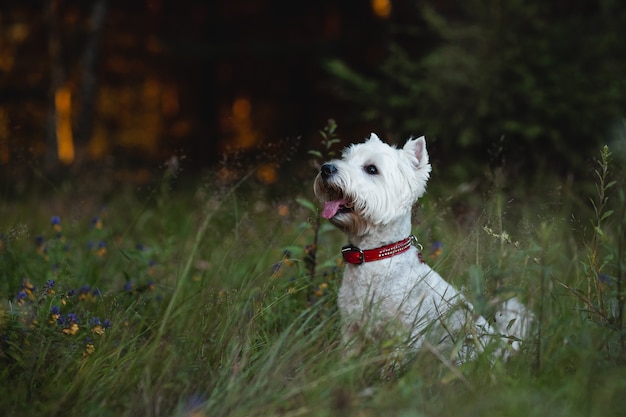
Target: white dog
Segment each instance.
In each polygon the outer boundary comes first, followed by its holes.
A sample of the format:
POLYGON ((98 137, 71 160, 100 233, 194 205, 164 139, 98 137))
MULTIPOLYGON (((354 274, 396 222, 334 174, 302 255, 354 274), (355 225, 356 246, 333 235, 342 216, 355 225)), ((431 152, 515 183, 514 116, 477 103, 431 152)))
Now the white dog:
POLYGON ((473 357, 494 339, 499 345, 496 349, 499 355, 507 356, 510 349, 517 349, 520 342, 526 335, 532 315, 515 299, 511 299, 502 305, 494 327, 473 311, 473 306, 453 287, 423 261, 411 232, 411 212, 413 204, 424 194, 431 170, 424 137, 409 140, 402 149, 386 145, 374 133, 365 143, 353 145, 344 150, 342 158, 323 164, 314 184, 314 192, 323 205, 322 216, 347 234, 350 244, 341 250, 346 264, 338 299, 342 323, 342 335, 350 353, 359 352, 365 341, 396 342, 399 337, 403 339, 397 348, 408 347, 412 350, 425 346, 448 350, 453 362, 462 362, 473 357), (512 342, 508 349, 502 339, 512 342))

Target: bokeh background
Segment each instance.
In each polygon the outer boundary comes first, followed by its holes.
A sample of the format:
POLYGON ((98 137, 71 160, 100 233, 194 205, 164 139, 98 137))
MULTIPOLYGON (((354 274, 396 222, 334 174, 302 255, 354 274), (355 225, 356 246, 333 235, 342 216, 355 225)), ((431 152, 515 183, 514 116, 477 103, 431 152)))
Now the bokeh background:
POLYGON ((530 1, 376 0, 326 0, 298 2, 283 0, 173 1, 158 0, 30 1, 4 0, 0 6, 0 176, 7 195, 26 190, 31 179, 82 175, 87 172, 125 182, 148 183, 164 164, 182 164, 190 173, 207 169, 224 160, 245 157, 261 168, 259 180, 271 184, 283 177, 310 177, 311 171, 304 169, 308 149, 314 149, 329 117, 337 121, 344 144, 360 140, 375 131, 391 143, 400 143, 411 135, 427 135, 432 159, 444 178, 466 182, 492 166, 504 167, 514 180, 532 183, 546 175, 568 178, 589 174, 589 166, 603 144, 608 144, 615 157, 624 161, 626 92, 626 3, 613 0, 530 1))

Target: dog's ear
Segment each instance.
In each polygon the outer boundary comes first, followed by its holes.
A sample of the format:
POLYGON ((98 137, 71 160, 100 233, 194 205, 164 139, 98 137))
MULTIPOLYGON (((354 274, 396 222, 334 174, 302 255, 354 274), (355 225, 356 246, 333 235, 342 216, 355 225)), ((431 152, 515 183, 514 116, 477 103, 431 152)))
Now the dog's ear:
POLYGON ((416 139, 409 139, 403 148, 404 151, 409 153, 417 159, 417 166, 424 166, 429 163, 429 159, 426 147, 425 137, 423 136, 416 139))
POLYGON ((382 143, 382 142, 378 136, 374 133, 372 132, 370 135, 370 139, 369 137, 368 142, 372 141, 373 142, 378 142, 382 143))

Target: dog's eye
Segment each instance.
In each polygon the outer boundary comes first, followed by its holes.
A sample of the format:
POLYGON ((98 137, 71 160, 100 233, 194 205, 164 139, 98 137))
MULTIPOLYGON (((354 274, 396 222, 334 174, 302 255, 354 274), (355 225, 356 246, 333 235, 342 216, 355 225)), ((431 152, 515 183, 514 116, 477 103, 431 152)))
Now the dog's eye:
POLYGON ((365 172, 371 175, 376 175, 378 174, 378 170, 376 166, 372 164, 364 167, 365 172))

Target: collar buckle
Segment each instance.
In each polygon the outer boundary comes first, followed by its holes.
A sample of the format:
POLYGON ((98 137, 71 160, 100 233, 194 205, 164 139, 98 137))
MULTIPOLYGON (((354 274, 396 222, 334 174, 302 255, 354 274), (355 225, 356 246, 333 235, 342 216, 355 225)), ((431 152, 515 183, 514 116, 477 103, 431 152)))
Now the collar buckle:
POLYGON ((349 245, 343 247, 341 251, 344 261, 351 264, 359 265, 365 262, 365 256, 364 251, 357 247, 353 245, 349 245))

